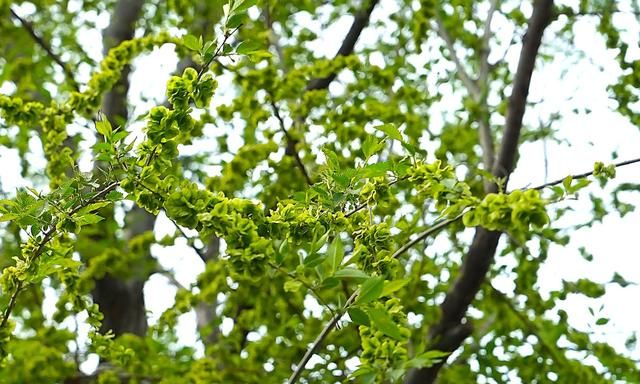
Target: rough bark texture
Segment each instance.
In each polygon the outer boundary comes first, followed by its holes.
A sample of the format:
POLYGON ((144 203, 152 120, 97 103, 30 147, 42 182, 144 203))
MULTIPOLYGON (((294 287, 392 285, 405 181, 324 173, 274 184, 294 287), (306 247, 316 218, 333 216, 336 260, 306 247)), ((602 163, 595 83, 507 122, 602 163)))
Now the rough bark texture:
MULTIPOLYGON (((465 257, 460 271, 441 306, 441 319, 431 328, 429 337, 431 342, 430 349, 451 352, 457 349, 472 331, 471 326, 464 319, 467 310, 480 288, 493 261, 501 233, 488 231, 477 227, 473 241, 465 257)), ((492 172, 496 177, 508 179, 515 165, 523 118, 532 75, 543 33, 552 16, 553 0, 537 0, 529 21, 513 83, 513 89, 510 99, 503 137, 497 160, 492 172)), ((406 380, 408 384, 429 383, 434 382, 443 363, 430 367, 412 371, 406 380)), ((495 192, 498 186, 494 185, 489 192, 495 192)))
MULTIPOLYGON (((147 324, 143 291, 145 280, 137 278, 126 280, 119 279, 113 276, 108 275, 97 281, 93 293, 94 300, 99 306, 104 316, 102 331, 112 330, 116 336, 126 333, 132 333, 138 335, 145 335, 147 328, 147 324)), ((144 0, 121 0, 116 3, 109 26, 104 32, 103 39, 105 51, 133 37, 136 23, 140 15, 144 0)), ((119 81, 112 91, 106 94, 103 100, 102 111, 114 124, 124 124, 128 119, 127 96, 129 88, 129 79, 130 67, 126 66, 119 81)), ((155 217, 140 209, 134 207, 127 215, 128 230, 125 236, 129 239, 154 228, 155 217)))

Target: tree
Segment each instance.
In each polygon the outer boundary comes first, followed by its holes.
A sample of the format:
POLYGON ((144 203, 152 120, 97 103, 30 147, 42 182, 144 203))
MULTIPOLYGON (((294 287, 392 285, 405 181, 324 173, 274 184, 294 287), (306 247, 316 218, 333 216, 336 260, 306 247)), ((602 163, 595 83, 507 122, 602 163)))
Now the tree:
MULTIPOLYGON (((593 194, 592 179, 604 186, 619 168, 640 160, 584 165, 589 170, 536 186, 511 188, 509 177, 527 167, 517 161, 526 143, 559 140, 565 120, 558 105, 550 112, 537 111, 528 96, 539 68, 567 66, 562 61, 577 59, 576 26, 583 19, 615 57, 619 77, 608 88, 618 114, 637 126, 640 64, 627 53, 637 42, 624 31, 640 14, 637 2, 581 1, 577 4, 506 1, 394 2, 340 0, 331 2, 234 0, 206 2, 125 0, 58 2, 1 2, 0 131, 3 146, 18 153, 25 186, 4 192, 1 208, 0 375, 6 383, 78 383, 347 382, 388 383, 473 382, 640 382, 638 364, 627 354, 574 327, 560 304, 570 293, 600 298, 607 286, 589 278, 568 281, 548 295, 540 294, 539 272, 554 244, 568 245, 572 232, 618 212, 622 217, 635 208, 622 197, 639 186, 628 180, 606 191, 611 204, 593 194), (156 71, 133 61, 162 47, 174 49, 180 61, 166 84, 166 95, 153 95, 154 101, 136 100, 130 89, 130 74, 156 71), (157 260, 158 249, 186 245, 203 270, 187 287, 157 260), (159 318, 149 322, 143 289, 152 276, 163 276, 176 287, 175 297, 159 318), (562 228, 560 220, 589 187, 593 207, 586 222, 562 228), (178 319, 195 312, 201 350, 179 343, 178 319), (328 59, 319 54, 317 29, 350 21, 343 39, 332 34, 321 41, 337 54, 328 59), (97 61, 93 34, 108 14, 110 21, 102 34, 103 57, 97 61), (161 237, 153 229, 159 216, 174 225, 173 234, 161 237), (510 279, 514 288, 505 292, 492 283, 498 278, 510 279), (79 369, 97 355, 98 369, 79 369), (44 170, 33 159, 46 158, 44 170)), ((618 273, 612 281, 621 286, 630 284, 618 273)))

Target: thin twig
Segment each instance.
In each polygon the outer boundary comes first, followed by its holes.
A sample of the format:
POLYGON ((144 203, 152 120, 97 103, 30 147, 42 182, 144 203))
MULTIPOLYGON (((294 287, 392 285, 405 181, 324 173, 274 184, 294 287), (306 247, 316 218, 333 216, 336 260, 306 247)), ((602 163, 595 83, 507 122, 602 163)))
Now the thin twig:
MULTIPOLYGON (((482 44, 480 54, 479 74, 477 83, 480 89, 480 96, 477 101, 480 106, 481 113, 479 120, 480 130, 479 135, 483 153, 483 162, 486 170, 491 170, 494 164, 495 159, 494 140, 492 135, 489 115, 488 110, 487 96, 489 91, 489 83, 488 81, 490 69, 489 59, 490 49, 490 42, 492 34, 491 25, 493 17, 499 6, 500 0, 491 0, 490 6, 485 23, 482 39, 482 44)), ((484 186, 486 191, 490 190, 490 185, 488 181, 484 186)))
MULTIPOLYGON (((367 204, 366 202, 359 205, 358 205, 350 211, 346 213, 345 214, 345 218, 347 218, 351 216, 360 211, 368 206, 368 202, 367 204)), ((396 179, 390 182, 389 182, 387 186, 389 187, 395 184, 402 179, 396 179)))
MULTIPOLYGON (((119 186, 120 182, 113 182, 98 192, 92 197, 83 203, 77 206, 68 213, 69 218, 83 208, 95 202, 114 189, 119 186)), ((23 287, 23 282, 19 280, 3 315, 2 321, 0 323, 0 329, 5 327, 14 308, 19 294, 23 287)), ((45 232, 43 237, 33 254, 30 261, 32 264, 42 253, 46 245, 53 237, 56 231, 56 227, 57 221, 52 223, 47 231, 45 232)))
POLYGON ((297 276, 293 273, 285 270, 281 267, 274 263, 268 261, 268 265, 279 272, 286 275, 293 280, 300 282, 303 286, 309 290, 318 300, 322 306, 326 308, 329 312, 333 314, 335 313, 331 307, 322 299, 316 289, 305 281, 297 276))
POLYGON ((232 30, 225 33, 223 40, 214 53, 210 59, 205 62, 198 72, 197 78, 196 79, 196 83, 198 83, 203 75, 206 73, 213 61, 218 57, 220 52, 228 40, 242 25, 242 23, 232 30))
POLYGON ((464 216, 465 210, 455 217, 441 221, 422 232, 415 238, 404 245, 395 252, 392 256, 392 258, 397 258, 415 245, 429 236, 443 229, 452 223, 458 220, 464 216))
POLYGON ((54 53, 50 45, 36 32, 31 23, 20 16, 10 7, 10 12, 13 18, 17 20, 28 33, 38 46, 40 46, 53 61, 59 66, 60 66, 72 87, 77 91, 79 91, 79 86, 75 79, 72 71, 68 67, 61 59, 59 56, 54 53))
POLYGON ((326 325, 307 350, 305 354, 296 367, 296 368, 288 380, 288 384, 292 384, 296 383, 303 371, 306 365, 315 352, 316 350, 337 324, 349 307, 356 299, 360 291, 358 289, 350 296, 343 306, 332 318, 326 325))
MULTIPOLYGON (((360 290, 358 289, 352 293, 352 294, 340 310, 332 318, 326 325, 307 350, 305 354, 298 364, 288 381, 288 384, 294 384, 299 378, 305 366, 320 345, 337 324, 340 319, 355 300, 359 294, 360 290)), ((414 239, 410 241, 398 249, 391 257, 397 258, 403 254, 416 244, 430 235, 435 233, 461 218, 464 213, 461 213, 453 218, 444 220, 434 225, 421 233, 414 239)))
MULTIPOLYGON (((546 187, 554 186, 562 183, 566 178, 566 177, 559 179, 546 183, 530 188, 521 188, 521 190, 533 189, 534 190, 540 190, 546 187)), ((631 159, 612 164, 617 168, 631 164, 640 163, 640 158, 631 159)), ((573 179, 580 179, 588 177, 594 174, 594 170, 582 173, 569 176, 573 179)))
POLYGON ((278 107, 271 92, 268 90, 269 101, 272 108, 274 114, 279 123, 280 130, 282 131, 285 136, 287 143, 287 149, 291 149, 291 154, 294 158, 298 167, 303 175, 308 185, 313 185, 313 181, 310 176, 295 147, 297 140, 293 138, 286 128, 284 120, 281 115, 278 107))
POLYGON ((490 8, 488 12, 484 27, 482 38, 482 46, 480 54, 480 61, 479 80, 480 86, 484 86, 487 80, 490 67, 488 60, 489 55, 490 51, 489 45, 492 33, 491 29, 491 25, 493 17, 499 6, 500 0, 491 0, 490 8))
POLYGON ((197 254, 201 259, 202 261, 206 263, 207 261, 206 256, 202 249, 198 247, 197 247, 192 243, 194 239, 187 235, 178 223, 173 219, 167 216, 172 223, 181 234, 187 241, 187 245, 189 245, 197 254))
POLYGON ((442 21, 440 16, 436 15, 435 19, 437 27, 436 30, 438 34, 443 40, 450 53, 450 57, 456 67, 459 77, 474 99, 479 100, 481 92, 477 83, 472 79, 459 58, 456 53, 454 43, 442 21))

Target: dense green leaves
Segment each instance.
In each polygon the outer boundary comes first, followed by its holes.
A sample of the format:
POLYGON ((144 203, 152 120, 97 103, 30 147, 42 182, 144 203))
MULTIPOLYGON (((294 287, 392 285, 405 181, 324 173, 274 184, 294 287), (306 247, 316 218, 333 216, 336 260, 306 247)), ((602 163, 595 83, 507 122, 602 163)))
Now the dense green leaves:
MULTIPOLYGON (((81 2, 69 7, 37 0, 26 4, 0 3, 9 18, 0 28, 0 145, 18 154, 27 188, 2 190, 0 205, 0 376, 8 383, 42 382, 281 383, 286 381, 402 383, 411 370, 435 367, 450 356, 456 363, 442 365, 441 382, 640 381, 636 363, 608 345, 592 341, 590 331, 577 331, 561 306, 575 295, 592 301, 606 297, 606 286, 586 278, 562 280, 555 291, 541 295, 540 270, 549 254, 572 245, 562 217, 587 190, 594 210, 586 226, 617 210, 624 216, 636 207, 627 197, 639 189, 632 183, 619 185, 610 204, 590 181, 603 185, 616 176, 616 166, 597 162, 592 171, 536 188, 511 191, 497 161, 517 65, 509 42, 524 40, 530 7, 508 2, 335 2, 238 0, 196 3, 180 0, 145 5, 138 20, 131 23, 129 37, 99 57, 76 38, 100 25, 106 13, 112 13, 110 31, 119 30, 117 11, 137 2, 125 0, 114 2, 81 2), (496 255, 488 252, 487 276, 476 276, 480 292, 454 292, 454 281, 484 268, 468 268, 466 252, 485 240, 470 240, 473 226, 506 233, 496 255), (434 324, 452 314, 439 308, 442 301, 454 306, 460 297, 473 297, 473 311, 459 319, 461 336, 472 323, 473 333, 444 353, 434 324), (133 81, 161 81, 156 60, 134 59, 149 52, 162 55, 173 48, 183 64, 167 81, 164 94, 145 89, 140 104, 124 78, 132 67, 133 81), (108 330, 135 310, 152 309, 151 322, 114 334, 108 330), (89 377, 78 366, 94 359, 93 352, 105 362, 89 377), (342 20, 354 20, 344 43, 336 37, 342 20), (173 298, 154 285, 159 280, 176 288, 173 298), (184 343, 185 329, 198 337, 197 349, 184 343), (512 290, 502 293, 490 283, 496 277, 512 290), (591 356, 597 369, 574 358, 582 353, 591 356), (331 26, 329 39, 318 40, 318 29, 331 26), (114 117, 95 112, 105 110, 123 109, 114 117), (396 10, 391 18, 378 8, 390 6, 396 10), (494 27, 484 24, 494 11, 494 27), (357 40, 359 27, 370 35, 357 40), (46 160, 44 179, 38 164, 46 160)), ((621 114, 634 119, 636 72, 625 51, 630 47, 613 20, 615 2, 582 2, 575 7, 558 3, 551 26, 555 34, 534 62, 554 66, 576 47, 572 36, 576 18, 588 13, 620 63, 621 80, 610 88, 621 114)), ((527 106, 520 141, 558 140, 555 121, 527 106)), ((590 307, 590 325, 599 332, 614 323, 605 310, 590 307)), ((611 283, 631 288, 634 282, 614 273, 611 283)))

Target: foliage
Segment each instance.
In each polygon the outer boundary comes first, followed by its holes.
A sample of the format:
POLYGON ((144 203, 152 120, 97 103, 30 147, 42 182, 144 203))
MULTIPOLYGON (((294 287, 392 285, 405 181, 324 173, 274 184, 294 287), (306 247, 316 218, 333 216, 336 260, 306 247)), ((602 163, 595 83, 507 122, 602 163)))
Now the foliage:
MULTIPOLYGON (((595 13, 608 48, 617 48, 619 68, 628 69, 611 89, 621 115, 636 121, 638 64, 625 61, 628 46, 611 21, 616 2, 581 1, 579 7, 538 0, 531 11, 514 1, 397 2, 401 9, 383 21, 368 21, 379 2, 336 2, 234 0, 196 5, 186 1, 147 2, 137 26, 142 36, 120 41, 96 64, 73 37, 94 26, 90 15, 110 13, 127 1, 78 1, 78 12, 44 1, 0 3, 0 10, 12 13, 15 23, 1 22, 0 86, 11 83, 12 91, 0 95, 0 145, 19 151, 23 175, 34 184, 4 194, 0 204, 2 274, 0 278, 0 375, 6 383, 77 382, 119 383, 312 382, 415 383, 422 374, 440 374, 441 382, 506 381, 515 376, 524 382, 614 382, 640 382, 637 364, 623 353, 570 326, 565 312, 556 305, 570 294, 601 297, 606 287, 588 279, 566 282, 546 299, 538 291, 538 272, 552 244, 566 245, 569 239, 556 224, 565 212, 558 204, 580 195, 594 177, 603 188, 622 164, 595 163, 593 170, 539 186, 509 190, 507 184, 515 156, 521 143, 548 138, 527 135, 528 123, 513 117, 519 100, 504 93, 528 77, 512 71, 506 60, 489 63, 488 50, 501 44, 504 36, 491 34, 491 17, 499 15, 521 36, 535 36, 536 12, 554 11, 538 32, 554 24, 563 43, 573 43, 572 26, 581 15, 595 13), (100 113, 104 100, 117 92, 136 57, 169 45, 190 63, 166 81, 166 103, 153 103, 140 118, 143 135, 133 135, 135 119, 100 113), (130 285, 163 274, 178 287, 172 304, 143 332, 122 332, 107 328, 115 313, 97 302, 102 282, 110 278, 130 285), (346 14, 355 14, 351 30, 334 59, 319 59, 308 43, 317 36, 298 19, 315 13, 327 24, 346 14), (182 286, 154 257, 154 248, 175 246, 182 237, 206 266, 190 286, 182 286), (176 334, 181 316, 196 312, 202 352, 181 344, 176 334), (35 139, 46 160, 44 183, 28 160, 35 139), (177 227, 174 235, 156 239, 152 222, 162 214, 177 227), (468 271, 468 262, 484 237, 496 242, 479 253, 487 270, 468 271), (491 267, 501 232, 509 238, 494 257, 518 261, 511 272, 491 267), (432 112, 443 97, 456 99, 440 127, 432 121, 432 112), (353 45, 366 25, 385 34, 373 44, 353 45), (469 303, 459 305, 460 323, 440 324, 460 296, 468 297, 469 303), (514 280, 514 292, 503 293, 486 281, 499 275, 514 280), (85 63, 95 71, 80 83, 70 70, 85 63), (80 372, 80 365, 95 353, 101 362, 94 372, 80 372), (154 218, 146 227, 133 215, 141 209, 154 218), (592 355, 597 364, 582 363, 570 351, 592 355), (434 239, 449 241, 445 250, 431 249, 434 239), (32 7, 28 22, 14 10, 32 7), (384 66, 372 64, 373 53, 382 53, 384 66), (458 282, 475 273, 478 286, 458 282), (455 330, 473 328, 448 344, 455 330), (84 26, 68 21, 85 14, 84 26), (456 70, 434 71, 445 62, 456 70), (81 135, 69 128, 87 123, 81 135), (476 231, 470 246, 464 233, 476 231), (531 364, 527 346, 540 364, 531 364), (516 129, 515 142, 509 143, 509 131, 516 129), (88 160, 92 171, 79 171, 88 160), (433 39, 443 47, 428 47, 433 39), (534 243, 540 254, 530 254, 534 243), (82 332, 79 321, 91 329, 82 332)), ((614 192, 614 205, 623 216, 635 207, 618 199, 621 192, 638 190, 627 182, 614 192)), ((543 49, 519 60, 535 63, 554 59, 543 49)), ((594 221, 610 212, 594 196, 594 221)), ((618 285, 628 283, 617 274, 618 285)))

